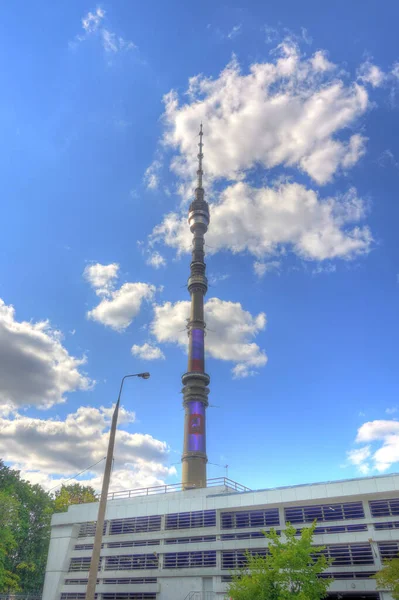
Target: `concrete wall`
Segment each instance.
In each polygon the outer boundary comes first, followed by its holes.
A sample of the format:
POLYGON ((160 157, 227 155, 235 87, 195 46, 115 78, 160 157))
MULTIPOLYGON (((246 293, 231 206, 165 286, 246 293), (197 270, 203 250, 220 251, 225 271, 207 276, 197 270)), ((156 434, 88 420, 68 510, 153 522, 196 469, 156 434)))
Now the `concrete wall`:
POLYGON ((61 589, 64 584, 64 580, 67 574, 71 555, 78 536, 79 524, 69 524, 67 525, 53 526, 52 529, 47 563, 46 568, 45 582, 43 592, 43 600, 53 600, 60 597, 61 589))

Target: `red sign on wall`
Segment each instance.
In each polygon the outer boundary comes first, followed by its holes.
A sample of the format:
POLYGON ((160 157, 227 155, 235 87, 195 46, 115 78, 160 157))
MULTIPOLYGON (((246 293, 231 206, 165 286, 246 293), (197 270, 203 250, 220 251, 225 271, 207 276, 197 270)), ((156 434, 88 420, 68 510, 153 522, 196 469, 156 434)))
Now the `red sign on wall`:
POLYGON ((204 434, 204 416, 200 414, 194 414, 196 413, 189 415, 189 433, 192 434, 204 434))

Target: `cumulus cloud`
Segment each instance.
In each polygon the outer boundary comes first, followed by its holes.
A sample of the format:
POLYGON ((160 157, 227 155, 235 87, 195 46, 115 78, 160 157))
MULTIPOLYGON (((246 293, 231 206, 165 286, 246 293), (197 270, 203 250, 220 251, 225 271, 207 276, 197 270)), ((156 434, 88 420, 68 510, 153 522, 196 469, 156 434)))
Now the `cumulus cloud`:
POLYGON ((383 472, 399 461, 399 422, 392 420, 375 420, 364 423, 358 430, 355 442, 361 444, 368 444, 358 449, 352 450, 348 453, 348 458, 350 463, 356 465, 362 473, 368 472, 372 470, 383 472))
POLYGON ((195 170, 195 155, 192 150, 192 142, 201 120, 206 124, 206 167, 208 182, 216 179, 241 180, 246 172, 257 164, 270 169, 278 165, 299 168, 319 184, 327 183, 341 167, 345 169, 361 157, 359 133, 352 143, 349 135, 345 141, 345 131, 352 127, 368 108, 368 94, 364 87, 355 82, 348 83, 334 75, 334 66, 320 50, 309 59, 303 58, 294 43, 284 42, 279 47, 273 61, 253 64, 247 74, 242 73, 236 58, 214 79, 200 75, 190 78, 186 104, 180 104, 177 92, 171 91, 165 98, 165 119, 167 127, 163 142, 179 152, 172 162, 172 169, 184 179, 191 181, 195 170), (358 146, 358 154, 354 153, 354 144, 358 146))
POLYGON ((116 263, 105 265, 98 263, 88 266, 84 271, 83 275, 93 288, 98 296, 102 297, 100 303, 94 308, 87 312, 87 317, 113 329, 117 331, 122 331, 128 327, 139 313, 144 301, 152 301, 156 290, 155 286, 147 283, 137 282, 128 282, 123 284, 119 289, 115 289, 115 286, 120 266, 116 263))
MULTIPOLYGON (((292 182, 292 176, 275 178, 272 184, 260 187, 257 167, 268 169, 279 166, 294 168, 306 172, 313 181, 320 185, 327 183, 339 172, 344 173, 353 167, 365 153, 366 138, 354 130, 358 120, 369 107, 368 91, 359 82, 351 81, 339 71, 322 50, 318 50, 309 58, 305 58, 292 40, 285 39, 271 55, 271 61, 251 65, 248 73, 243 73, 235 57, 216 79, 201 74, 190 78, 187 93, 182 102, 174 90, 165 96, 163 151, 169 147, 173 152, 171 167, 180 180, 180 192, 183 197, 191 196, 193 179, 196 169, 196 154, 192 146, 200 121, 205 122, 205 185, 210 197, 211 224, 206 238, 208 255, 225 249, 235 253, 250 253, 255 257, 254 270, 261 277, 273 262, 289 251, 306 260, 352 259, 369 252, 373 239, 369 228, 364 222, 367 213, 365 204, 353 188, 342 194, 325 197, 305 184, 292 182)), ((182 211, 166 214, 160 224, 155 227, 149 239, 149 247, 158 242, 174 248, 181 254, 191 250, 191 237, 186 220, 186 209, 183 202, 182 211)))
MULTIPOLYGON (((254 316, 249 312, 244 310, 240 303, 224 301, 217 298, 211 298, 206 302, 205 307, 207 327, 206 344, 206 351, 212 358, 237 363, 233 369, 233 375, 237 377, 244 377, 255 373, 254 368, 265 366, 267 360, 265 352, 252 340, 266 327, 266 317, 264 312, 254 316)), ((151 325, 151 331, 159 343, 172 342, 187 350, 188 345, 187 334, 185 326, 190 314, 190 303, 186 301, 181 301, 174 304, 170 302, 154 307, 154 319, 151 325)))
POLYGON ((101 296, 103 295, 107 295, 112 291, 119 272, 119 264, 115 263, 105 265, 98 263, 89 265, 85 269, 83 275, 86 280, 94 289, 97 295, 101 296))
MULTIPOLYGON (((21 470, 24 477, 49 488, 56 484, 59 477, 68 478, 99 461, 106 455, 109 435, 108 431, 114 408, 81 407, 74 413, 69 414, 63 419, 45 419, 31 418, 18 414, 12 419, 0 418, 0 455, 21 470)), ((165 442, 158 440, 147 434, 131 433, 119 428, 116 440, 115 455, 115 464, 111 485, 112 489, 124 489, 161 484, 166 476, 175 474, 175 469, 166 466, 170 448, 165 442)), ((88 483, 98 490, 100 489, 104 464, 102 462, 86 475, 88 483)), ((135 415, 122 407, 119 414, 119 425, 127 424, 134 421, 135 415)))
POLYGON ((131 351, 133 355, 144 360, 152 360, 165 359, 165 355, 160 348, 152 344, 146 343, 142 345, 132 345, 131 351))
POLYGON ((134 283, 125 283, 118 289, 110 293, 108 297, 102 299, 98 305, 87 313, 87 317, 113 329, 117 331, 122 331, 129 326, 140 311, 143 301, 148 301, 152 300, 156 289, 154 285, 140 282, 134 283))
MULTIPOLYGON (((219 201, 210 205, 211 225, 207 234, 208 253, 213 253, 225 249, 234 253, 249 252, 258 259, 278 253, 281 248, 287 247, 296 254, 308 260, 322 260, 336 258, 344 258, 349 259, 369 251, 372 240, 371 232, 367 226, 358 226, 366 213, 364 204, 353 189, 341 196, 320 199, 316 192, 296 183, 284 183, 272 188, 254 188, 242 181, 228 187, 220 195, 219 201)), ((167 245, 176 248, 179 253, 188 252, 190 248, 191 235, 186 223, 186 216, 171 212, 153 231, 152 241, 161 241, 167 245)))
POLYGON ((380 87, 383 83, 386 77, 382 70, 377 66, 368 60, 362 64, 359 69, 359 74, 358 79, 365 83, 369 83, 373 87, 380 87))
POLYGON ((123 51, 133 50, 138 47, 133 42, 126 40, 122 37, 117 35, 104 26, 104 22, 106 15, 106 11, 99 6, 94 12, 89 11, 82 19, 82 28, 84 33, 78 34, 70 45, 74 49, 79 43, 84 41, 91 37, 96 36, 101 42, 104 51, 108 54, 114 54, 123 51))
POLYGON ((392 434, 399 434, 399 422, 395 421, 385 420, 374 420, 376 421, 367 422, 362 425, 359 429, 357 433, 356 442, 369 442, 384 439, 392 434))
POLYGON ((17 407, 34 405, 40 408, 48 408, 55 404, 65 402, 65 394, 77 390, 89 390, 94 384, 81 370, 87 359, 72 357, 62 343, 62 335, 60 331, 53 329, 48 321, 33 322, 21 321, 16 320, 15 310, 12 305, 6 305, 4 301, 0 299, 0 404, 2 408, 1 413, 6 414, 17 407))
POLYGON ((322 51, 318 51, 311 57, 311 65, 315 71, 324 72, 331 71, 336 68, 334 64, 328 60, 326 54, 322 51))
POLYGON ((147 259, 146 263, 156 269, 166 266, 166 259, 157 251, 152 251, 154 252, 150 252, 149 256, 147 259))

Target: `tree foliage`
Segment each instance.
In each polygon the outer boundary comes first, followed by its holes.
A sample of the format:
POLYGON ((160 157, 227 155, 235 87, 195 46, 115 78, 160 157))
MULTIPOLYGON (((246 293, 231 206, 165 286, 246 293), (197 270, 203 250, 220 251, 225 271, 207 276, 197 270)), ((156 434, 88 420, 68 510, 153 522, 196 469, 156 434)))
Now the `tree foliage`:
POLYGON ((18 577, 20 588, 25 591, 35 591, 41 588, 43 584, 50 532, 50 522, 53 509, 53 501, 49 494, 38 485, 33 485, 21 478, 19 472, 6 467, 0 460, 0 491, 15 501, 15 512, 16 516, 12 528, 14 540, 14 548, 8 551, 5 561, 6 569, 18 577))
POLYGON ((279 538, 275 530, 263 534, 269 539, 268 553, 265 557, 258 555, 253 556, 247 552, 247 564, 237 573, 233 574, 233 579, 227 594, 234 600, 319 600, 325 597, 330 581, 318 577, 330 564, 322 552, 323 548, 312 546, 313 535, 316 522, 311 527, 303 529, 300 536, 296 536, 296 529, 288 523, 283 538, 279 538))
POLYGON ((18 521, 18 502, 11 496, 0 490, 0 592, 11 590, 19 591, 19 577, 8 570, 8 557, 16 549, 16 543, 14 535, 14 531, 18 521))
POLYGON ((43 586, 50 537, 51 519, 53 513, 66 511, 71 504, 96 501, 97 497, 92 487, 78 484, 67 486, 62 486, 60 491, 55 494, 55 499, 39 485, 33 485, 27 481, 21 479, 19 471, 9 469, 0 458, 0 592, 15 590, 26 592, 40 591, 43 586))
POLYGON ((395 600, 399 600, 399 558, 393 558, 393 559, 386 561, 382 569, 372 577, 376 579, 378 588, 390 591, 392 596, 395 600))
POLYGON ((84 486, 77 483, 76 484, 64 485, 55 493, 55 503, 54 501, 55 512, 63 512, 67 511, 69 506, 75 504, 94 502, 98 501, 98 496, 93 488, 89 486, 84 486))

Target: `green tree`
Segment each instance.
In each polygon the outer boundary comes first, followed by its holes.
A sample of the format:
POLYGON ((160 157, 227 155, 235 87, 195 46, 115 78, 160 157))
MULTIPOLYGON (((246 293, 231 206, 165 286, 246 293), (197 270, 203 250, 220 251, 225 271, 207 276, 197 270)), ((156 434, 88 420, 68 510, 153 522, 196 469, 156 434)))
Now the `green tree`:
POLYGON ((13 522, 12 531, 15 546, 10 547, 4 560, 5 569, 19 578, 21 589, 26 592, 42 590, 50 535, 50 522, 54 507, 54 502, 50 495, 38 485, 33 485, 21 479, 19 471, 8 468, 0 459, 0 492, 16 501, 16 517, 13 522))
POLYGON ((14 590, 18 588, 24 592, 31 592, 40 591, 43 587, 50 535, 50 527, 52 513, 65 511, 71 504, 96 501, 97 497, 92 487, 78 484, 62 486, 60 491, 56 493, 54 499, 38 485, 34 485, 22 479, 18 470, 9 469, 0 458, 0 591, 14 590))
POLYGON ((378 588, 390 591, 392 596, 395 600, 399 600, 399 558, 394 558, 385 562, 383 568, 372 577, 376 579, 378 588))
POLYGON ((62 485, 60 490, 55 493, 55 512, 63 512, 67 511, 70 505, 94 502, 98 501, 98 496, 95 491, 91 486, 86 486, 76 483, 77 484, 62 485))
POLYGON ((17 500, 3 491, 0 491, 0 592, 6 592, 10 590, 20 591, 19 576, 7 569, 10 554, 16 549, 16 541, 13 533, 17 525, 18 519, 18 504, 17 500))
POLYGON ((265 557, 258 555, 252 556, 247 552, 247 565, 233 575, 233 580, 229 587, 228 594, 233 600, 319 600, 325 597, 330 581, 318 577, 330 564, 323 553, 323 547, 316 547, 312 545, 314 531, 316 522, 310 527, 302 529, 301 536, 296 536, 296 528, 288 524, 281 539, 274 530, 264 534, 269 540, 268 553, 265 557))

